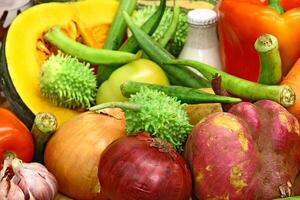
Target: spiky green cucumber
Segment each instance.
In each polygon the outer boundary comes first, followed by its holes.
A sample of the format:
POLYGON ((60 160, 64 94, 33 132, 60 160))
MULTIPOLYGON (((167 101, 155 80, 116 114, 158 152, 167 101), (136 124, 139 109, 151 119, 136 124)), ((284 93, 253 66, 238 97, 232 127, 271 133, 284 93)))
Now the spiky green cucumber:
POLYGON ((97 86, 96 77, 93 72, 89 65, 79 62, 77 58, 68 55, 64 55, 60 52, 56 55, 51 55, 48 60, 45 61, 41 67, 40 82, 40 88, 41 94, 49 99, 53 103, 58 106, 69 108, 88 108, 92 106, 95 102, 96 95, 97 91, 97 86))
MULTIPOLYGON (((168 51, 176 57, 178 56, 182 49, 185 43, 187 35, 188 28, 187 19, 187 12, 181 9, 180 16, 179 14, 179 19, 175 34, 167 45, 166 47, 168 51)), ((164 14, 158 27, 152 36, 154 40, 158 42, 164 35, 167 30, 172 22, 173 13, 173 9, 168 7, 166 9, 164 14)), ((139 26, 143 26, 141 25, 157 10, 157 6, 151 5, 149 6, 145 6, 139 9, 136 13, 133 18, 135 23, 139 26)))
POLYGON ((158 137, 167 141, 173 145, 177 150, 182 150, 182 146, 192 129, 192 125, 190 125, 187 113, 185 109, 186 104, 182 104, 178 101, 176 97, 171 97, 160 91, 150 89, 146 87, 142 87, 140 91, 135 94, 130 96, 129 102, 112 102, 100 104, 89 109, 92 111, 98 111, 108 107, 117 107, 121 108, 125 111, 126 125, 126 129, 129 134, 134 134, 140 131, 145 131, 149 132, 152 136, 158 137))

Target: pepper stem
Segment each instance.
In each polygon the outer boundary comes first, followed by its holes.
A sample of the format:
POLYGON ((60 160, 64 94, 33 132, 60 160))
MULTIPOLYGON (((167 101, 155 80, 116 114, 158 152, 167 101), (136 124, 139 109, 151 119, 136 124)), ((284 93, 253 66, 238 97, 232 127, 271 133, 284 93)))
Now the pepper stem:
POLYGON ((259 55, 260 63, 260 72, 258 82, 263 84, 272 85, 279 83, 282 77, 282 74, 281 59, 279 51, 277 38, 275 36, 268 34, 261 34, 257 39, 254 46, 259 55))
POLYGON ((37 114, 34 120, 34 123, 31 131, 33 135, 35 144, 35 149, 34 158, 33 160, 37 162, 43 163, 44 159, 44 152, 45 146, 47 142, 53 134, 55 131, 57 127, 57 121, 54 115, 50 113, 44 112, 42 112, 37 114))
POLYGON ((283 14, 284 12, 284 10, 282 6, 281 5, 280 0, 269 0, 269 7, 273 8, 275 10, 280 14, 283 14))
POLYGON ((101 109, 110 108, 117 108, 133 110, 139 111, 140 110, 142 106, 132 103, 126 102, 125 102, 107 102, 109 103, 105 103, 99 104, 88 109, 91 111, 93 111, 97 112, 103 110, 101 109))

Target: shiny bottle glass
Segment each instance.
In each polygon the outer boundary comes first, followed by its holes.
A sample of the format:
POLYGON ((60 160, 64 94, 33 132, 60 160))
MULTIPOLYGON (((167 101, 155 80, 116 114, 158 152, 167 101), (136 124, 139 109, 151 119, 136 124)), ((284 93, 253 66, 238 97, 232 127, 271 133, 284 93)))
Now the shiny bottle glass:
POLYGON ((188 20, 189 28, 188 33, 187 40, 179 56, 180 59, 187 59, 196 60, 208 64, 217 68, 222 69, 220 57, 219 46, 216 27, 217 19, 217 14, 214 10, 208 9, 196 9, 188 12, 188 20))

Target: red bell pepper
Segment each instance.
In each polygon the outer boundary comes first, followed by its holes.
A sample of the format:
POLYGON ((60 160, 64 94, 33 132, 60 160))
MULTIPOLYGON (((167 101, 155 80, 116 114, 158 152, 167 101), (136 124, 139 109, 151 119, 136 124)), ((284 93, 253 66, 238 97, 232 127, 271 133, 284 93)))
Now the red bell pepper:
POLYGON ((299 0, 281 0, 280 2, 282 6, 284 9, 284 10, 288 10, 299 7, 300 5, 300 4, 299 0))
POLYGON ((30 162, 32 159, 34 151, 34 144, 32 136, 30 132, 24 124, 10 111, 4 108, 0 108, 0 169, 2 168, 2 164, 5 158, 10 154, 26 162, 30 162))
POLYGON ((259 60, 258 53, 255 51, 254 44, 258 36, 264 33, 268 33, 273 35, 278 38, 280 52, 282 61, 282 72, 285 76, 289 70, 300 56, 300 0, 281 0, 281 4, 285 11, 282 15, 268 5, 268 1, 256 0, 221 0, 218 7, 219 15, 219 23, 218 28, 220 39, 220 44, 222 60, 224 71, 248 80, 257 81, 259 72, 259 60))

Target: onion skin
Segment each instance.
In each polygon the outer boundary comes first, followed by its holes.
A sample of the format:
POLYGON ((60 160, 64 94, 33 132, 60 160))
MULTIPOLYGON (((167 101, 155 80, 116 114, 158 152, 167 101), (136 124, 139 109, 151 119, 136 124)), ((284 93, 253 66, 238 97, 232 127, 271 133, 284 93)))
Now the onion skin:
POLYGON ((106 114, 102 114, 87 112, 77 115, 60 126, 56 133, 52 136, 47 145, 45 151, 45 164, 48 169, 56 178, 58 182, 60 192, 71 198, 79 200, 93 200, 97 198, 100 188, 99 181, 97 176, 99 160, 102 153, 110 143, 119 138, 126 135, 125 126, 125 120, 124 113, 119 109, 107 109, 104 110, 106 114))
POLYGON ((129 136, 119 139, 114 142, 104 151, 100 160, 98 177, 101 185, 101 191, 103 195, 102 199, 119 200, 135 200, 139 199, 146 200, 155 200, 159 199, 168 200, 188 200, 191 194, 192 186, 191 174, 183 158, 167 143, 169 147, 168 148, 164 148, 165 152, 159 151, 157 147, 152 146, 155 139, 151 138, 148 133, 139 133, 139 134, 129 136))

